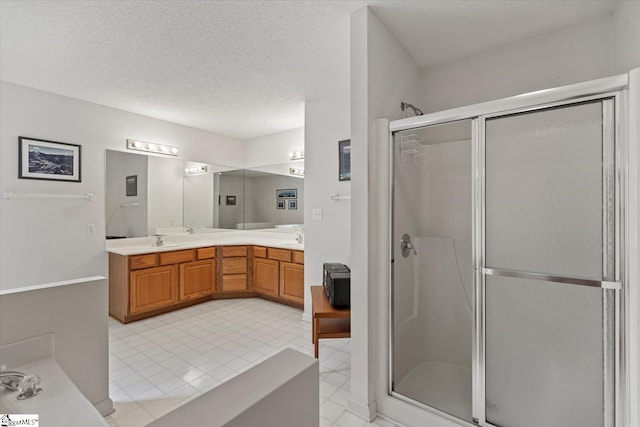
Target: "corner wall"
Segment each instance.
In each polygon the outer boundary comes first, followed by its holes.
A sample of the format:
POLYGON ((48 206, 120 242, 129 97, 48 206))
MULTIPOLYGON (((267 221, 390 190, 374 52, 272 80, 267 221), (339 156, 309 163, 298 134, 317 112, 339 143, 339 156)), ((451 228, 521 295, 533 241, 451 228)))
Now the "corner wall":
POLYGON ((389 240, 389 140, 384 130, 386 122, 381 123, 375 119, 382 118, 396 119, 401 117, 400 101, 416 103, 418 98, 419 69, 412 59, 374 13, 369 8, 363 8, 351 14, 351 95, 352 165, 351 234, 352 249, 351 300, 351 329, 352 339, 351 398, 348 409, 367 419, 374 418, 378 407, 384 414, 381 400, 386 394, 387 377, 381 373, 386 371, 386 351, 387 309, 379 305, 378 294, 387 288, 390 263, 388 256, 389 240), (376 396, 376 390, 381 392, 376 396))
POLYGON ((287 163, 289 162, 288 153, 305 148, 305 128, 298 128, 290 130, 268 135, 247 140, 244 141, 244 168, 248 168, 287 163))
POLYGON ((611 17, 605 17, 597 20, 551 32, 543 35, 492 49, 457 60, 422 69, 420 80, 420 100, 417 105, 426 113, 438 111, 550 88, 606 77, 614 74, 614 31, 611 17))
POLYGON ((351 181, 338 181, 338 141, 351 138, 350 125, 350 94, 345 92, 310 101, 305 104, 305 204, 304 213, 305 223, 305 318, 310 320, 311 312, 311 302, 310 285, 322 285, 322 263, 327 262, 338 262, 351 266, 351 246, 350 231, 351 201, 347 199, 332 202, 330 195, 335 194, 347 196, 351 195, 351 181), (322 209, 322 220, 313 220, 312 213, 314 209, 322 209))
POLYGON ((619 2, 613 16, 615 55, 615 73, 625 73, 640 66, 640 1, 625 0, 619 2))

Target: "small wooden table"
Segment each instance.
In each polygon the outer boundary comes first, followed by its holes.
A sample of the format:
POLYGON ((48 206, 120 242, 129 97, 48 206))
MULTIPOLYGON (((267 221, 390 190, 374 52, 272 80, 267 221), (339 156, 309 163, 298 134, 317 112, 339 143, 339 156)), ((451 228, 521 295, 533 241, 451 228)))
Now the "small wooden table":
POLYGON ((322 286, 311 286, 313 327, 312 328, 312 342, 315 346, 314 351, 315 358, 318 358, 319 350, 319 339, 328 338, 346 338, 350 337, 350 309, 337 309, 332 306, 329 301, 322 286))

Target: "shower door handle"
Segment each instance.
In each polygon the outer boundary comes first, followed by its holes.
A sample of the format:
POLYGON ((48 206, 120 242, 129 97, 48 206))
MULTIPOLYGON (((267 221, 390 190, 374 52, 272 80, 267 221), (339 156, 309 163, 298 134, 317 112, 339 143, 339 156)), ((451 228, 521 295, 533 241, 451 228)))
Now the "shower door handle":
POLYGON ((403 257, 408 257, 411 253, 413 250, 413 254, 417 256, 417 252, 414 246, 412 245, 410 236, 409 235, 405 233, 402 237, 400 245, 403 257))

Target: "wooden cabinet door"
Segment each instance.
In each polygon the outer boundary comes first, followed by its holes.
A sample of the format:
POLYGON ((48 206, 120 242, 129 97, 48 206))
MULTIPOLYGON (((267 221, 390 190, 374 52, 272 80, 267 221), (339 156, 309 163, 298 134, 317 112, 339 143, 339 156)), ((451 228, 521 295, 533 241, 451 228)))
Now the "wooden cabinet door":
POLYGON ((268 259, 254 258, 253 270, 254 278, 254 290, 259 293, 274 296, 278 296, 279 284, 279 265, 278 261, 268 259))
POLYGON ((303 305, 304 303, 304 265, 284 262, 280 262, 280 269, 279 288, 281 298, 289 301, 303 305))
POLYGON ((171 265, 132 271, 130 274, 130 314, 135 314, 169 306, 178 302, 178 265, 171 265))
POLYGON ((181 301, 197 298, 212 294, 215 289, 215 275, 216 271, 215 264, 215 260, 211 259, 198 261, 180 264, 180 278, 179 297, 181 301))

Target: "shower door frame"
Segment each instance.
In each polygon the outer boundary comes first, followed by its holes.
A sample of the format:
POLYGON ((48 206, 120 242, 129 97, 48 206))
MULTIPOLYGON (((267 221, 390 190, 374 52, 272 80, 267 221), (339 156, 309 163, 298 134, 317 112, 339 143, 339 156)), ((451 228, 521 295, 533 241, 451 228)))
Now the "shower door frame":
POLYGON ((487 422, 485 410, 485 283, 484 252, 485 230, 484 226, 485 200, 485 124, 487 119, 601 100, 603 107, 603 236, 603 280, 599 283, 603 293, 603 309, 607 307, 607 300, 612 299, 613 313, 603 310, 603 340, 605 352, 604 383, 605 406, 604 427, 629 427, 627 339, 628 312, 625 297, 629 292, 626 242, 625 238, 628 225, 627 209, 628 147, 626 120, 628 93, 628 75, 617 76, 561 87, 390 122, 388 131, 389 151, 390 193, 389 215, 390 219, 388 257, 390 264, 387 291, 388 312, 387 331, 388 344, 387 393, 392 397, 406 402, 462 425, 497 427, 487 422), (393 362, 394 216, 394 134, 401 131, 455 122, 472 119, 472 259, 474 263, 472 357, 472 404, 473 424, 393 391, 393 362), (613 345, 614 361, 606 361, 607 345, 613 345), (607 341, 608 327, 614 327, 612 342, 607 341), (611 135, 612 141, 606 141, 606 135, 611 135), (608 239, 613 239, 612 246, 608 245, 608 239))
POLYGON ((622 299, 624 260, 624 231, 623 162, 626 158, 620 136, 619 122, 622 92, 618 91, 554 102, 497 113, 478 116, 473 150, 479 155, 474 159, 475 193, 478 202, 474 207, 474 224, 477 228, 474 255, 475 282, 474 286, 476 309, 474 337, 478 340, 474 350, 474 391, 473 406, 474 422, 486 427, 500 427, 486 421, 486 371, 486 345, 486 276, 490 275, 516 277, 582 286, 598 287, 602 289, 603 306, 604 418, 604 427, 622 427, 621 418, 623 411, 619 404, 623 392, 620 374, 624 371, 623 350, 624 333, 622 319, 624 307, 622 299), (486 252, 485 246, 486 230, 485 226, 486 200, 485 178, 486 154, 486 120, 526 113, 533 113, 582 104, 590 102, 601 102, 603 111, 602 148, 603 155, 602 218, 603 279, 599 281, 498 270, 485 267, 486 252), (613 350, 613 360, 609 360, 608 353, 613 350), (613 307, 613 313, 609 312, 608 307, 613 307))

